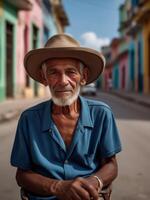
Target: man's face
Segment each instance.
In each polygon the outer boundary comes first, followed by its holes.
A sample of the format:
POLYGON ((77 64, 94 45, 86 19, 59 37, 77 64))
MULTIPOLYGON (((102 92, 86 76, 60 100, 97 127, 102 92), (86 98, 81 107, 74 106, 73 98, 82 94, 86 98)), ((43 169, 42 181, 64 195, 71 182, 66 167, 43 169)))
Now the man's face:
POLYGON ((87 73, 87 69, 85 68, 81 69, 80 63, 79 61, 75 59, 62 58, 60 59, 51 59, 46 62, 46 65, 44 71, 45 81, 45 85, 49 85, 49 86, 54 103, 61 106, 69 105, 73 103, 77 98, 79 94, 80 90, 80 86, 85 84, 86 83, 87 73))

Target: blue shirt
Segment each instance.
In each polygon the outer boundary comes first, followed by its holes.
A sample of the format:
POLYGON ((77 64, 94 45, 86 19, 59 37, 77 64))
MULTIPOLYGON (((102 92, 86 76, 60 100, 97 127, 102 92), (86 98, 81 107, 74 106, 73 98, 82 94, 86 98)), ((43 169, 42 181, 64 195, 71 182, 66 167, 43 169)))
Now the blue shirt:
MULTIPOLYGON (((121 145, 118 133, 112 112, 109 106, 99 101, 89 100, 79 96, 81 104, 81 109, 78 121, 72 142, 69 148, 67 149, 63 140, 51 116, 51 109, 52 101, 50 100, 37 105, 24 111, 21 116, 18 125, 11 157, 11 164, 16 167, 26 170, 32 170, 45 176, 52 178, 65 180, 88 176, 100 169, 101 166, 100 159, 112 156, 121 151, 121 145)), ((54 197, 38 197, 30 194, 30 200, 57 199, 54 197)))

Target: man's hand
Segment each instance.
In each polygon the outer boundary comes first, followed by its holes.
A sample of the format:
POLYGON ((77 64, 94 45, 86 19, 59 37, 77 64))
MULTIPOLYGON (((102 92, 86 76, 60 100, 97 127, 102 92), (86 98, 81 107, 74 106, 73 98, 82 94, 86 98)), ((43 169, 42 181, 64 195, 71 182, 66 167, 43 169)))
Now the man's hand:
POLYGON ((90 199, 94 200, 98 200, 98 192, 94 186, 84 178, 76 178, 76 179, 68 181, 59 181, 56 186, 55 195, 58 199, 63 200, 90 200, 90 199))

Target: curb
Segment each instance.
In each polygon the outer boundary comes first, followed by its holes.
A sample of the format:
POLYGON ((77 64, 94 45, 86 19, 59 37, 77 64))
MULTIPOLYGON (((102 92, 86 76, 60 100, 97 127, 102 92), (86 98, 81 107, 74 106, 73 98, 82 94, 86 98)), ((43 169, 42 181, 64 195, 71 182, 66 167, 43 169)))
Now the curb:
POLYGON ((19 115, 20 114, 20 110, 16 110, 18 111, 10 111, 4 114, 4 113, 0 115, 0 124, 4 123, 13 119, 17 118, 19 115))
POLYGON ((138 99, 137 99, 134 97, 127 95, 121 94, 117 92, 113 91, 111 91, 111 95, 112 94, 126 100, 134 102, 138 104, 139 105, 141 105, 145 107, 150 109, 150 102, 145 101, 138 99))
MULTIPOLYGON (((47 98, 37 98, 39 99, 34 99, 30 101, 24 102, 23 105, 19 106, 18 105, 15 101, 15 106, 11 106, 11 108, 5 112, 1 113, 0 114, 0 124, 4 123, 8 121, 10 121, 18 117, 21 113, 22 112, 29 107, 33 106, 41 102, 43 101, 41 100, 47 100, 47 98)), ((4 107, 6 106, 7 108, 7 105, 4 105, 4 107)))
MULTIPOLYGON (((118 92, 112 91, 111 90, 110 94, 117 96, 128 101, 130 101, 134 102, 139 105, 141 105, 145 107, 150 109, 150 102, 144 101, 140 99, 136 99, 135 97, 129 95, 125 95, 118 92)), ((1 124, 14 119, 18 117, 22 111, 22 108, 20 109, 14 110, 16 111, 11 110, 5 113, 0 114, 0 124, 1 124)))

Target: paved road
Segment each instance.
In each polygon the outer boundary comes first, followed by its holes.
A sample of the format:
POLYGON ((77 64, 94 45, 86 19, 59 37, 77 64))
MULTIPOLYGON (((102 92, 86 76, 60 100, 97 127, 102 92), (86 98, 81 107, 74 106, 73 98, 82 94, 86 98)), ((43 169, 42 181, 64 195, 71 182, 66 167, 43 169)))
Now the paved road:
POLYGON ((149 187, 150 175, 149 171, 150 169, 150 147, 149 143, 150 139, 150 109, 136 105, 131 102, 126 101, 116 97, 104 94, 101 94, 97 97, 111 106, 114 112, 119 130, 123 146, 123 151, 118 155, 119 163, 119 174, 118 178, 114 184, 113 195, 113 199, 118 200, 150 200, 150 191, 149 187))
MULTIPOLYGON (((96 98, 106 102, 111 106, 114 112, 117 122, 118 127, 120 131, 121 138, 123 145, 123 152, 118 155, 119 165, 119 174, 118 179, 114 182, 113 189, 113 200, 150 200, 150 194, 149 186, 150 174, 149 172, 150 168, 150 147, 149 143, 150 139, 150 109, 145 108, 123 100, 119 98, 107 94, 101 93, 96 98)), ((11 148, 13 142, 16 124, 18 120, 14 120, 10 122, 0 125, 0 189, 0 199, 5 200, 19 200, 18 189, 15 182, 15 169, 9 166, 9 160, 11 148)))
POLYGON ((15 168, 11 167, 9 163, 10 155, 11 150, 14 138, 17 120, 14 120, 7 123, 1 124, 0 125, 0 200, 19 200, 19 194, 18 196, 19 191, 16 184, 15 179, 15 168))

